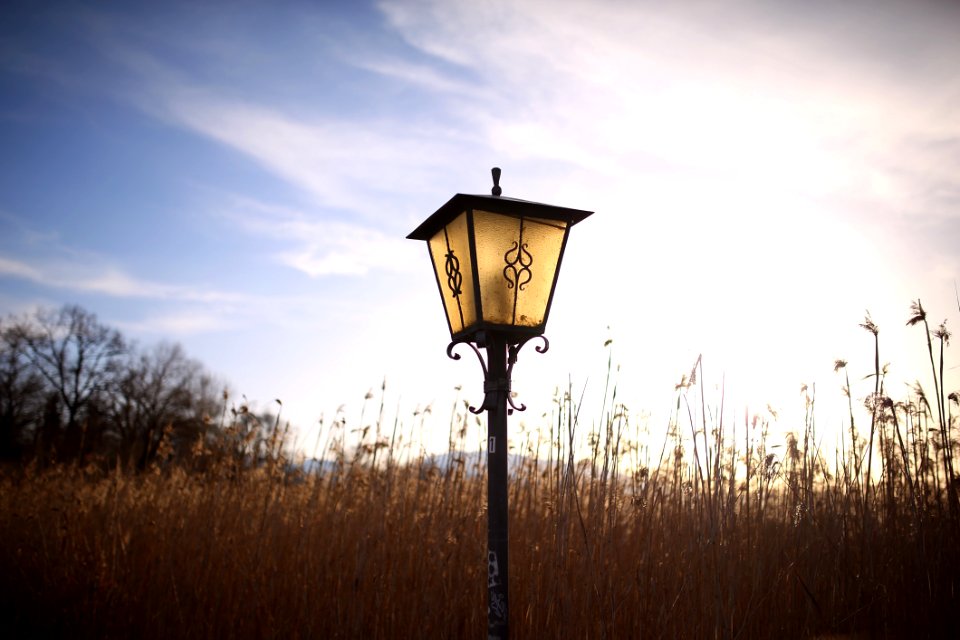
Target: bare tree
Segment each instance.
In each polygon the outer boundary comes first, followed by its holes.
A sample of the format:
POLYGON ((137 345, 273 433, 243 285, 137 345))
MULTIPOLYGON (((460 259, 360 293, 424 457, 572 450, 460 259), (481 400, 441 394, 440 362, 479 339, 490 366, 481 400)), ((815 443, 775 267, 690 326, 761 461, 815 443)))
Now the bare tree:
POLYGON ((126 342, 119 332, 100 323, 95 315, 71 304, 56 310, 41 310, 32 314, 0 320, 0 458, 17 459, 33 453, 47 460, 59 459, 82 462, 89 453, 97 452, 99 461, 111 465, 116 461, 143 470, 162 455, 187 460, 196 456, 198 465, 213 464, 235 446, 256 460, 264 448, 276 452, 286 433, 277 431, 279 419, 271 414, 255 416, 244 408, 227 416, 228 395, 222 382, 210 374, 178 344, 163 342, 144 350, 126 342), (33 440, 32 452, 24 446, 33 440))
POLYGON ((120 440, 120 452, 123 457, 134 461, 141 470, 155 457, 165 428, 175 430, 180 438, 196 437, 203 422, 196 391, 204 374, 200 363, 188 358, 180 345, 161 342, 150 350, 132 354, 119 381, 113 404, 112 420, 120 440))
POLYGON ((35 431, 41 421, 45 402, 44 393, 45 388, 43 380, 31 365, 25 353, 23 341, 18 337, 17 333, 4 323, 0 323, 0 458, 19 458, 22 452, 23 441, 30 431, 35 431))
POLYGON ((120 333, 100 323, 95 315, 75 305, 66 305, 58 310, 40 310, 30 319, 14 323, 10 328, 13 337, 22 347, 27 360, 57 398, 65 425, 62 454, 69 457, 83 454, 84 436, 81 419, 91 400, 106 393, 110 384, 115 381, 126 346, 120 333))

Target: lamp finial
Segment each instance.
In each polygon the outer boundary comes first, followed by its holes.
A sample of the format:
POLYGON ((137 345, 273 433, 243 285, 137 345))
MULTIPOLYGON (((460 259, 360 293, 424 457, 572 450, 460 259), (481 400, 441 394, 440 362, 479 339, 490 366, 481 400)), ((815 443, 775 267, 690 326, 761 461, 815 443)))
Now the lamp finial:
POLYGON ((495 167, 491 169, 494 185, 491 192, 493 196, 498 197, 502 194, 502 190, 499 184, 500 177, 501 173, 501 169, 499 167, 495 167))

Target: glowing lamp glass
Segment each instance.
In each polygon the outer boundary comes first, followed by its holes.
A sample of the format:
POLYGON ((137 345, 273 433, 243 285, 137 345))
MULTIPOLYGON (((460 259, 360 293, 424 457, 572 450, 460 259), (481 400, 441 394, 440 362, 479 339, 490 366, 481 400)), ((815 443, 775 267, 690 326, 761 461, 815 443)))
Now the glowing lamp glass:
POLYGON ((452 339, 473 339, 478 333, 493 331, 518 338, 544 332, 570 227, 590 214, 589 212, 494 196, 471 196, 458 194, 407 237, 413 239, 426 240, 452 339))

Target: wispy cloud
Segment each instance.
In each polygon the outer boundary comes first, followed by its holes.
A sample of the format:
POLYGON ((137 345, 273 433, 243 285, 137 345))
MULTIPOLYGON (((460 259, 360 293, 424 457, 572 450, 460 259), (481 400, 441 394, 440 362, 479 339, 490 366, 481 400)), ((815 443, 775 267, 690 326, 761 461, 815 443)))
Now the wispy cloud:
POLYGON ((313 277, 336 275, 364 275, 375 269, 394 271, 409 268, 414 247, 406 240, 394 233, 387 233, 370 225, 325 219, 283 206, 268 204, 236 195, 232 200, 234 205, 223 215, 248 233, 277 240, 288 246, 274 253, 279 262, 313 277))
POLYGON ((7 258, 0 256, 0 275, 11 276, 32 281, 36 283, 42 283, 44 280, 43 274, 38 270, 23 262, 7 258))
POLYGON ((375 57, 354 53, 349 59, 357 68, 364 69, 439 93, 444 93, 460 96, 481 96, 484 88, 464 81, 444 71, 422 63, 416 63, 394 58, 375 57))
MULTIPOLYGON (((271 174, 306 192, 319 207, 372 220, 382 217, 383 206, 399 195, 416 194, 442 174, 466 136, 463 132, 425 116, 405 119, 338 112, 318 116, 318 110, 308 114, 271 102, 267 95, 261 99, 241 98, 204 83, 200 78, 166 65, 146 52, 122 48, 124 61, 138 74, 139 80, 127 97, 143 110, 168 123, 189 130, 232 149, 255 161, 271 174)), ((430 86, 444 82, 441 76, 424 69, 371 63, 384 73, 401 74, 412 81, 415 75, 430 86)))
MULTIPOLYGON (((119 328, 139 334, 153 334, 167 336, 183 336, 227 329, 236 325, 240 317, 248 319, 252 311, 270 307, 262 302, 256 304, 250 296, 161 283, 134 277, 115 267, 107 266, 93 266, 88 262, 72 261, 68 258, 21 259, 0 255, 0 279, 8 278, 24 280, 51 291, 55 299, 74 299, 78 296, 105 296, 115 302, 135 301, 140 309, 138 320, 118 320, 113 323, 119 328), (176 311, 168 310, 173 305, 176 311)), ((32 309, 45 303, 20 304, 5 304, 11 311, 32 309)))
MULTIPOLYGON (((0 252, 0 277, 24 280, 40 286, 76 293, 104 295, 109 297, 207 303, 241 303, 249 300, 246 295, 189 285, 165 283, 134 276, 96 254, 65 247, 58 242, 48 242, 38 247, 35 242, 29 256, 18 256, 0 252)), ((43 237, 36 233, 36 238, 43 237)))
POLYGON ((149 314, 137 321, 122 321, 117 323, 118 328, 137 334, 152 334, 164 336, 178 336, 198 334, 223 330, 235 327, 239 323, 235 313, 228 313, 224 310, 200 310, 192 309, 170 312, 164 312, 149 314))

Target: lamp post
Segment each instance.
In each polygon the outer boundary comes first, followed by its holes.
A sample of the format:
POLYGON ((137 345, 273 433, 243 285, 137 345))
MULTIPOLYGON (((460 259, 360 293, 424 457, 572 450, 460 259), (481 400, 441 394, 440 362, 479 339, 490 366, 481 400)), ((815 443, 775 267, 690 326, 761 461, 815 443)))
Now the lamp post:
POLYGON ((515 410, 522 411, 526 406, 514 404, 511 394, 511 375, 519 350, 534 337, 543 341, 535 350, 543 354, 550 345, 543 335, 569 230, 593 212, 501 197, 500 168, 494 168, 492 196, 456 194, 406 237, 426 241, 452 339, 446 350, 450 359, 460 359, 454 348, 465 343, 476 353, 484 373, 484 401, 479 408, 469 407, 474 414, 488 412, 488 638, 508 638, 508 567, 507 416, 515 410), (486 361, 479 350, 486 350, 486 361))

